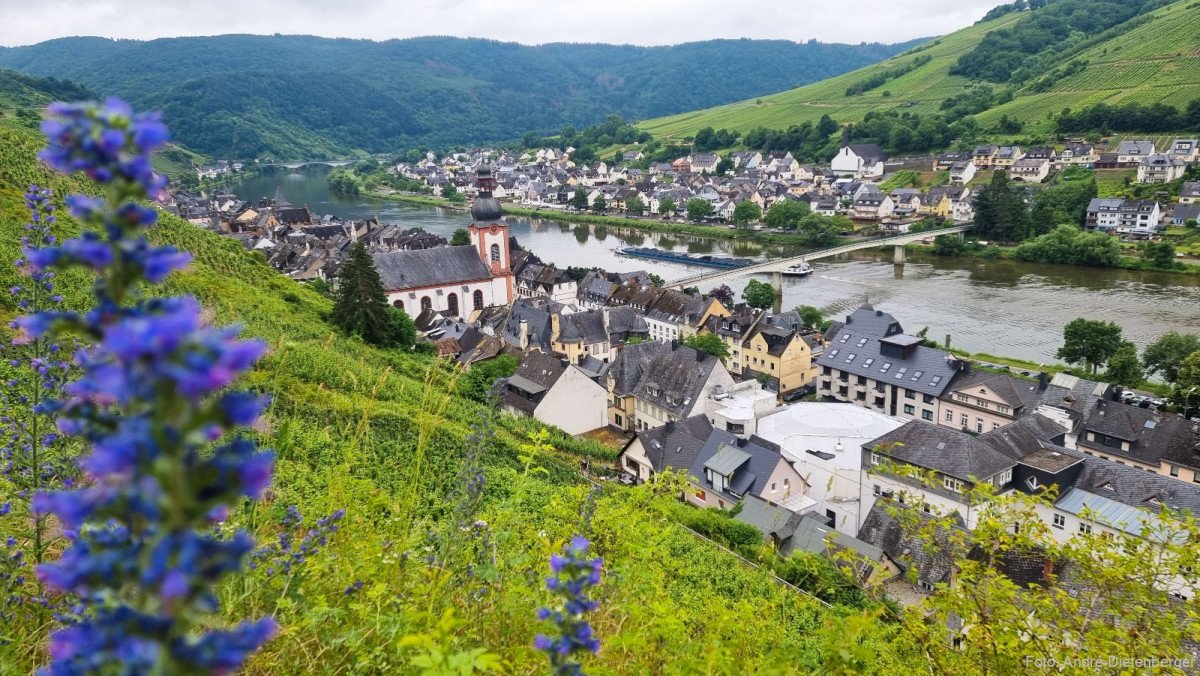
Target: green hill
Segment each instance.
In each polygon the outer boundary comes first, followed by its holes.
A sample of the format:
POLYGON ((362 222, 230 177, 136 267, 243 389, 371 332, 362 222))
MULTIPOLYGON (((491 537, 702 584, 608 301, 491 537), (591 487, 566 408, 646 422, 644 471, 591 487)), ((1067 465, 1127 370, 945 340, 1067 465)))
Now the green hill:
POLYGON ((433 37, 379 42, 299 36, 228 35, 148 41, 65 38, 22 47, 0 48, 0 65, 30 74, 68 77, 107 95, 121 95, 141 107, 163 109, 180 143, 217 157, 308 159, 348 155, 351 151, 396 152, 413 145, 438 146, 513 140, 530 131, 555 132, 565 126, 591 124, 614 112, 629 118, 643 119, 749 97, 818 80, 892 56, 916 43, 847 45, 775 40, 717 40, 664 47, 645 47, 566 43, 529 46, 485 40, 433 37))
MULTIPOLYGON (((339 508, 348 513, 327 547, 287 575, 272 574, 265 565, 222 589, 222 603, 231 620, 274 613, 283 630, 250 664, 248 673, 410 673, 416 649, 400 642, 406 636, 437 635, 440 648, 452 654, 479 647, 496 653, 514 674, 544 670, 545 659, 530 647, 540 627, 534 611, 548 601, 543 586, 548 556, 581 527, 580 507, 589 489, 577 467, 582 456, 611 461, 616 452, 550 430, 549 446, 527 462, 529 434, 544 429, 529 419, 502 417, 491 424, 483 406, 456 393, 456 371, 425 356, 379 350, 340 335, 327 322, 332 303, 314 290, 283 277, 238 244, 164 214, 152 237, 193 252, 193 266, 168 280, 167 292, 196 294, 220 323, 237 322, 270 344, 270 353, 247 378, 247 385, 273 397, 262 440, 278 454, 275 480, 266 503, 235 514, 237 524, 254 530, 260 543, 277 539, 286 506, 297 504, 308 525, 339 508), (462 485, 479 471, 488 484, 477 507, 462 495, 462 485), (463 517, 476 524, 468 534, 458 526, 463 517)), ((733 665, 757 673, 812 671, 822 664, 841 626, 873 627, 853 648, 873 651, 873 673, 905 671, 901 649, 891 645, 894 629, 876 623, 852 607, 827 608, 690 532, 677 521, 704 515, 678 503, 672 492, 659 496, 610 483, 598 502, 591 534, 606 569, 594 625, 606 648, 590 662, 589 672, 651 672, 665 664, 692 673, 733 665)), ((31 130, 0 121, 0 283, 5 289, 17 282, 18 237, 25 219, 22 193, 31 182, 53 187, 56 197, 88 186, 49 173, 34 159, 44 140, 31 130)), ((22 641, 23 624, 9 620, 0 650, 1 671, 30 671, 30 658, 45 659, 31 642, 45 639, 44 626, 22 641)), ((79 273, 57 280, 68 306, 84 307, 91 282, 79 273)), ((0 302, 0 325, 5 325, 15 311, 6 294, 0 302)), ((65 218, 59 234, 70 235, 76 228, 65 218)))
POLYGON ((947 113, 951 122, 964 114, 974 114, 982 128, 994 126, 1005 116, 1024 124, 1026 132, 1050 132, 1055 125, 1051 117, 1066 108, 1075 109, 1100 103, 1166 103, 1181 109, 1200 95, 1200 4, 1193 0, 1160 2, 1097 0, 1059 0, 1032 11, 1014 11, 937 39, 880 63, 810 85, 764 97, 643 122, 638 126, 660 137, 683 139, 706 127, 746 132, 756 127, 780 129, 829 116, 840 123, 861 121, 870 111, 892 111, 925 114, 947 113), (987 68, 1001 62, 1005 67, 987 68))

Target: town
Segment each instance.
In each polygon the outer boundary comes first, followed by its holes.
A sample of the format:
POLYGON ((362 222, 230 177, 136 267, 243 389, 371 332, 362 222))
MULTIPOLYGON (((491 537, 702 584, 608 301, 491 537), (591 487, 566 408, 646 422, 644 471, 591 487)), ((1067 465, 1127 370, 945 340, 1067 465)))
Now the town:
MULTIPOLYGON (((1053 168, 1111 163, 1136 168, 1148 181, 1175 180, 1197 159, 1196 141, 1180 140, 1162 155, 1149 143, 1123 142, 1115 155, 1078 143, 1061 150, 980 147, 974 153, 940 155, 932 168, 950 171, 953 184, 923 193, 911 189, 879 190, 885 159, 876 146, 847 145, 827 170, 801 167, 786 154, 735 153, 732 175, 715 177, 716 156, 694 155, 649 170, 572 167, 552 149, 518 157, 486 151, 394 167, 394 171, 470 197, 470 225, 459 242, 375 220, 344 222, 291 205, 282 192, 253 204, 224 193, 206 199, 177 192, 172 206, 194 223, 237 239, 292 279, 335 284, 346 253, 357 243, 369 250, 391 306, 412 315, 419 339, 435 354, 469 369, 509 356, 516 369, 498 378, 492 394, 505 414, 534 418, 572 435, 606 435, 623 445, 616 467, 591 468, 598 476, 638 485, 665 473, 682 472, 689 485, 680 497, 697 507, 731 510, 784 556, 798 549, 835 558, 849 552, 871 563, 858 568, 862 585, 883 585, 891 597, 911 603, 952 579, 956 550, 925 547, 888 510, 911 508, 922 518, 958 514, 958 528, 974 529, 981 508, 972 492, 984 484, 999 496, 1013 491, 1036 495, 1052 484, 1058 492, 1037 515, 1063 541, 1078 533, 1149 535, 1160 507, 1200 515, 1200 420, 1163 410, 1165 403, 1103 381, 978 363, 904 330, 902 319, 867 304, 832 322, 796 311, 771 311, 771 300, 740 303, 726 287, 703 294, 671 288, 645 271, 565 270, 522 249, 505 224, 504 202, 564 209, 578 193, 625 213, 639 198, 652 214, 699 198, 713 205, 712 217, 723 220, 746 201, 768 210, 782 201, 806 202, 815 213, 844 215, 898 232, 929 217, 968 221, 973 210, 969 182, 978 167, 1006 169, 1025 182, 1039 182, 1053 168)), ((1164 211, 1158 203, 1095 199, 1089 208, 1088 228, 1124 237, 1153 236, 1162 229, 1164 211)), ((1200 184, 1188 183, 1170 212, 1182 219, 1200 208, 1200 184)), ((1180 577, 1165 584, 1178 599, 1192 598, 1196 589, 1180 577)))

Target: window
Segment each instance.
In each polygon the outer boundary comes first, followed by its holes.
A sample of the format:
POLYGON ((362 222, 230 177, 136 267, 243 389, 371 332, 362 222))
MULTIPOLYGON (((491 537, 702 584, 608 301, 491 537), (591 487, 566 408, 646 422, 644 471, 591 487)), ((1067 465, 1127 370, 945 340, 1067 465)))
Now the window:
POLYGON ((945 421, 948 422, 953 422, 953 418, 954 414, 952 410, 946 410, 945 415, 945 421))
POLYGON ((501 259, 500 248, 498 244, 492 244, 490 248, 490 255, 492 263, 500 263, 501 259))
POLYGON ((786 489, 790 488, 789 483, 789 478, 785 477, 783 481, 784 487, 786 489))
POLYGON ((423 296, 420 301, 420 305, 423 312, 431 309, 432 305, 431 300, 429 296, 423 296))
POLYGON ((1064 529, 1066 521, 1065 516, 1060 514, 1054 514, 1052 522, 1053 527, 1060 529, 1064 529))
POLYGON ((976 432, 981 434, 984 430, 984 421, 980 418, 976 418, 976 432))
POLYGON ((861 385, 866 385, 866 380, 865 376, 857 376, 856 383, 856 384, 861 385))
POLYGON ((1012 479, 1012 469, 1010 468, 1001 473, 998 477, 998 481, 997 485, 1003 486, 1005 484, 1009 483, 1012 479))
POLYGON ((1079 533, 1084 534, 1089 534, 1092 532, 1092 528, 1090 524, 1080 522, 1079 527, 1079 533))
POLYGON ((393 307, 395 307, 401 310, 404 310, 404 304, 402 300, 397 300, 393 302, 393 307))
POLYGON ((874 496, 881 496, 882 494, 882 489, 880 485, 874 483, 873 488, 873 492, 874 496))
POLYGON ((915 399, 916 394, 915 391, 906 388, 905 391, 905 398, 910 399, 915 399))
POLYGON ((927 394, 923 394, 922 399, 923 403, 930 404, 934 402, 934 396, 927 394))
POLYGON ((891 368, 892 364, 889 362, 885 362, 883 366, 881 368, 881 373, 885 373, 891 368))
POLYGON ((855 358, 857 356, 856 353, 852 353, 845 359, 845 363, 851 363, 855 358))
POLYGON ((836 357, 839 351, 838 349, 834 349, 830 351, 829 355, 832 359, 832 357, 836 357))
POLYGON ((976 398, 975 402, 977 406, 984 409, 988 408, 988 402, 980 398, 976 398))
POLYGON ((928 514, 932 513, 931 507, 928 503, 924 503, 922 506, 923 511, 928 514))
POLYGON ((772 482, 771 485, 770 489, 771 493, 773 493, 777 492, 777 486, 776 482, 772 482))
POLYGON ((447 300, 448 314, 453 317, 459 316, 459 307, 458 294, 451 292, 453 293, 448 294, 447 300))
POLYGON ((903 407, 904 414, 908 415, 912 415, 915 413, 915 409, 913 405, 909 404, 905 404, 903 407))
POLYGON ((923 410, 921 415, 923 420, 929 421, 933 421, 934 417, 933 411, 927 409, 923 410))
POLYGON ((956 478, 947 476, 943 478, 944 488, 951 491, 961 493, 963 489, 963 482, 956 478))
POLYGON ((1169 475, 1173 477, 1179 477, 1179 467, 1175 465, 1169 465, 1169 475))
POLYGON ((965 402, 969 402, 969 397, 963 394, 959 393, 955 393, 954 398, 958 401, 965 402))
POLYGON ((873 358, 869 358, 864 361, 863 366, 864 368, 869 367, 873 364, 874 360, 873 358))
POLYGON ((969 424, 969 416, 966 414, 962 414, 960 417, 960 422, 963 429, 967 428, 969 424))
POLYGON ((998 409, 1000 413, 1008 414, 1011 410, 1009 406, 1000 404, 1002 405, 998 405, 998 409))
POLYGON ((699 490, 695 493, 696 497, 702 501, 706 500, 706 495, 705 491, 701 490, 699 490))
POLYGON ((881 457, 875 453, 871 453, 870 458, 870 464, 875 467, 881 463, 881 457))

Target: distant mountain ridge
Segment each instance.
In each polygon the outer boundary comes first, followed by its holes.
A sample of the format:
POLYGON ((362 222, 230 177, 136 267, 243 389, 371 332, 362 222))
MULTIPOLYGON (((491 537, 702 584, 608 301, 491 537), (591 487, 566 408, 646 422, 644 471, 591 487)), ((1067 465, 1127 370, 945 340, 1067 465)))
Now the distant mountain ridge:
POLYGON ((213 156, 299 158, 343 155, 354 150, 387 151, 410 145, 465 144, 513 139, 529 131, 553 132, 565 126, 594 123, 613 111, 631 119, 641 119, 749 97, 824 78, 892 56, 918 43, 848 45, 774 40, 717 40, 666 47, 647 47, 560 43, 532 46, 477 39, 430 37, 380 42, 300 36, 230 35, 136 41, 87 37, 58 39, 24 47, 0 48, 0 66, 35 75, 69 78, 103 94, 122 95, 140 106, 162 108, 179 142, 213 156))
POLYGON ((983 130, 1023 125, 1024 133, 1045 134, 1056 130, 1055 118, 1068 108, 1075 112, 1097 104, 1165 104, 1181 110, 1200 97, 1200 2, 1194 0, 1026 0, 995 9, 991 18, 874 65, 787 91, 643 122, 638 126, 663 139, 686 139, 705 127, 745 132, 756 128, 779 129, 816 121, 826 114, 841 124, 861 122, 868 113, 890 111, 928 116, 942 115, 952 122, 971 115, 983 130))

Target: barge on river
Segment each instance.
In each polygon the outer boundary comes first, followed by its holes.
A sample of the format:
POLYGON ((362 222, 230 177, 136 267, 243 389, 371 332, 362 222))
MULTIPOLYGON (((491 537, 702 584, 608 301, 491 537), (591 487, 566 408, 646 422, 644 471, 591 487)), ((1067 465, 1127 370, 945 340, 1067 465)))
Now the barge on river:
POLYGON ((756 259, 707 254, 694 254, 673 252, 647 247, 623 247, 616 250, 618 254, 633 257, 668 262, 722 269, 735 269, 763 262, 756 259))

